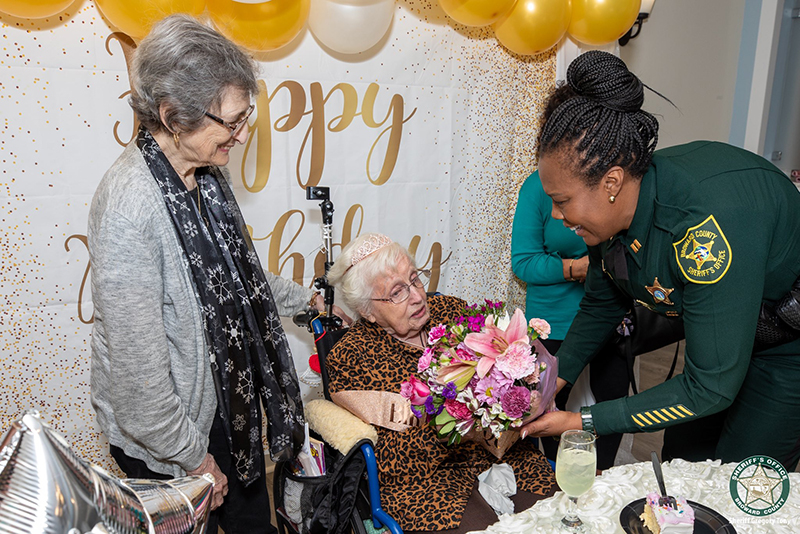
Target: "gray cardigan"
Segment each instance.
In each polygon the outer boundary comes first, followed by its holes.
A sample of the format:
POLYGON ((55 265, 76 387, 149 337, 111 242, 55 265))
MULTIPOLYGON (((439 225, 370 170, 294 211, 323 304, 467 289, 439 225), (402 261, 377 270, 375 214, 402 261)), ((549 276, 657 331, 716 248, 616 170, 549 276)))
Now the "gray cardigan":
MULTIPOLYGON (((208 348, 205 343, 201 313, 187 261, 156 182, 134 142, 129 145, 104 176, 94 196, 89 214, 88 244, 91 260, 91 278, 95 320, 92 335, 91 399, 99 424, 110 443, 119 447, 129 456, 143 460, 153 471, 177 477, 199 466, 205 455, 217 403, 208 348)), ((280 315, 292 315, 302 310, 313 294, 312 290, 266 272, 280 315)))

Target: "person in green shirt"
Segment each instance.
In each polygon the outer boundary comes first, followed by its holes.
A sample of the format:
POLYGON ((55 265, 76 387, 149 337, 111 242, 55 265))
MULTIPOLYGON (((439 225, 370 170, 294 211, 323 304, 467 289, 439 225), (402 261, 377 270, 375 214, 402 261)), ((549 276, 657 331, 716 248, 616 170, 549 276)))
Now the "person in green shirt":
POLYGON ((511 256, 512 270, 526 285, 526 318, 540 317, 546 319, 552 328, 546 347, 554 354, 569 329, 584 293, 582 282, 585 280, 589 262, 586 245, 583 240, 551 215, 551 202, 542 188, 539 172, 535 171, 526 179, 520 190, 512 228, 511 256))
POLYGON ((609 433, 666 430, 662 457, 695 460, 715 458, 731 463, 756 454, 771 456, 792 470, 800 457, 800 334, 777 317, 773 309, 784 306, 800 274, 800 193, 782 172, 761 157, 728 144, 700 141, 655 152, 659 123, 642 109, 644 85, 619 58, 605 52, 591 51, 580 56, 568 67, 567 84, 556 90, 569 95, 546 119, 540 137, 540 175, 543 187, 553 203, 552 215, 577 232, 589 247, 590 266, 585 284, 586 294, 558 355, 560 384, 571 383, 609 337, 634 299, 663 315, 682 317, 686 334, 684 373, 631 397, 599 403, 578 413, 552 412, 521 429, 529 436, 557 435, 572 428, 592 430, 601 436, 609 433), (763 335, 771 330, 784 337, 763 335))

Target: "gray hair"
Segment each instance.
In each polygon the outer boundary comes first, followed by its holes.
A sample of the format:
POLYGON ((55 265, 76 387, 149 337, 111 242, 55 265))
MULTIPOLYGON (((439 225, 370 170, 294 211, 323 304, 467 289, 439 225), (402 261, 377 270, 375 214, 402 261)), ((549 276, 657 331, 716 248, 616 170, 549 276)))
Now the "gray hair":
POLYGON ((351 311, 362 317, 371 314, 373 307, 373 294, 375 282, 387 273, 395 268, 402 258, 406 258, 413 267, 416 263, 405 247, 395 242, 384 246, 353 265, 352 260, 355 253, 362 244, 380 234, 368 233, 357 237, 345 246, 327 275, 328 282, 336 288, 337 294, 351 311))
POLYGON ((239 89, 252 97, 258 93, 257 66, 254 60, 235 44, 211 28, 186 15, 179 14, 167 17, 156 24, 136 49, 130 71, 132 93, 129 101, 139 120, 149 131, 156 132, 164 128, 171 132, 187 132, 197 129, 205 117, 203 112, 219 107, 225 90, 229 88, 239 89), (166 104, 165 125, 161 120, 159 111, 162 104, 166 104))

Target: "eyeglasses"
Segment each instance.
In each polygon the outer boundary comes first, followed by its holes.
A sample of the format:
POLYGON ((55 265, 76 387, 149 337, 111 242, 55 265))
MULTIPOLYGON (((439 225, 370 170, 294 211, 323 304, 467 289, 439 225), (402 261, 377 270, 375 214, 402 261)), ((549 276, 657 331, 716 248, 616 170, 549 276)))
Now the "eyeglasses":
POLYGON ((373 298, 369 300, 376 301, 390 302, 393 304, 400 304, 406 301, 410 295, 411 286, 422 288, 429 282, 431 274, 431 270, 418 270, 411 278, 409 283, 396 288, 392 291, 388 298, 373 298))
POLYGON ((238 132, 247 121, 255 109, 255 105, 251 104, 245 113, 244 117, 238 121, 234 123, 230 123, 219 117, 206 111, 204 111, 205 116, 226 127, 230 130, 232 136, 236 135, 238 132))

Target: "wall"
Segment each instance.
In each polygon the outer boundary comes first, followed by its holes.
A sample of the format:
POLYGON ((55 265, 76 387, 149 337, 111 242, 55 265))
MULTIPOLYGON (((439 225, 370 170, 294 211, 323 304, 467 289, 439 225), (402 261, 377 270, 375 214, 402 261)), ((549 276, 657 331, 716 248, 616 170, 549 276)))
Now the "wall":
MULTIPOLYGON (((773 83, 770 89, 769 111, 762 154, 787 174, 800 172, 800 100, 797 96, 800 92, 800 56, 797 52, 800 48, 800 0, 785 0, 780 6, 780 27, 778 33, 773 83)), ((800 185, 800 177, 796 177, 795 181, 800 185)))
POLYGON ((644 83, 671 100, 677 109, 653 93, 646 91, 645 108, 658 117, 660 123, 659 148, 667 147, 698 139, 729 141, 745 0, 657 0, 650 17, 643 25, 640 35, 620 49, 620 56, 644 83))

